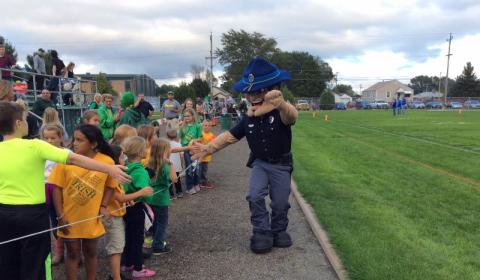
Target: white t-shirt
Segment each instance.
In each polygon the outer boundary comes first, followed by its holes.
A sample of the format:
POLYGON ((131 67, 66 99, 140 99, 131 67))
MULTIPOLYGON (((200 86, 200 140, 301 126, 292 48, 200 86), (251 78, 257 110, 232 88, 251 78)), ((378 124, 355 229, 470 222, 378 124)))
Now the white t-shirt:
MULTIPOLYGON (((173 165, 176 172, 181 172, 182 170, 181 159, 181 155, 183 155, 183 152, 179 153, 171 153, 169 158, 173 165)), ((171 140, 170 143, 170 147, 173 148, 182 147, 182 146, 179 142, 171 140)))

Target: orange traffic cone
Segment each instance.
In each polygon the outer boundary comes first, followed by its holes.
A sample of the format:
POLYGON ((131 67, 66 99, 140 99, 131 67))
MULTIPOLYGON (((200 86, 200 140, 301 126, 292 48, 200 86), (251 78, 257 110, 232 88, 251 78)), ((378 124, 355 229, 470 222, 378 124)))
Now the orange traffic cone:
POLYGON ((315 111, 312 112, 312 117, 313 119, 317 118, 317 112, 315 111))

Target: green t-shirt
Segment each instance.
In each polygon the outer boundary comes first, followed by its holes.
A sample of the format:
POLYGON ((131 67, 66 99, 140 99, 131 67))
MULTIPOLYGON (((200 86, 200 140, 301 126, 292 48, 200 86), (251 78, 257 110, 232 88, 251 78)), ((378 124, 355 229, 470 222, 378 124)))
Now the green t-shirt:
POLYGON ((190 142, 192 140, 202 137, 202 132, 201 125, 198 123, 195 123, 191 124, 187 124, 182 128, 180 130, 179 136, 181 139, 182 146, 187 146, 190 142))
MULTIPOLYGON (((123 185, 125 193, 128 194, 134 193, 138 191, 147 186, 150 186, 150 182, 149 178, 148 173, 139 161, 134 163, 127 162, 127 168, 126 173, 131 176, 131 182, 123 185)), ((137 198, 137 201, 145 201, 145 197, 137 198)))
POLYGON ((163 168, 160 170, 160 174, 157 174, 155 182, 152 179, 151 185, 153 189, 154 195, 147 198, 147 203, 154 206, 166 206, 170 205, 170 194, 169 190, 170 184, 170 170, 168 164, 164 164, 163 168))
POLYGON ((46 142, 37 139, 31 140, 27 140, 18 138, 0 142, 0 204, 17 205, 29 205, 45 203, 45 176, 44 178, 45 162, 48 160, 64 164, 66 163, 70 151, 55 147, 46 142))

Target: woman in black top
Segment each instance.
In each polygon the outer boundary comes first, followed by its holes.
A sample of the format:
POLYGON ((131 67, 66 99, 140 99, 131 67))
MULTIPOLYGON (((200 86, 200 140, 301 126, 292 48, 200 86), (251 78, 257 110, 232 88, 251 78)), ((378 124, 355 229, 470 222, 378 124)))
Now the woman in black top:
MULTIPOLYGON (((62 76, 63 71, 65 67, 65 66, 62 60, 58 58, 58 54, 56 50, 52 50, 51 52, 52 62, 52 75, 55 76, 62 76)), ((49 85, 49 90, 51 93, 51 99, 56 105, 58 102, 59 78, 52 78, 49 85)))

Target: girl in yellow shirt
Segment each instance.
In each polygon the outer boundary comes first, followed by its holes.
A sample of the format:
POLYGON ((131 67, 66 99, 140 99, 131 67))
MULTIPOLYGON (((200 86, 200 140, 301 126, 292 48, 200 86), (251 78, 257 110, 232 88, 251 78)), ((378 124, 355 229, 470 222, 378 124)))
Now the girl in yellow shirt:
MULTIPOLYGON (((102 214, 108 217, 107 205, 118 183, 108 174, 89 170, 71 165, 57 164, 49 178, 50 183, 55 185, 53 196, 59 226, 87 219, 102 214)), ((100 219, 94 219, 59 230, 58 236, 64 239, 67 250, 66 267, 67 279, 76 279, 80 255, 82 250, 85 261, 86 275, 88 280, 95 280, 97 268, 97 247, 98 239, 106 232, 100 219)), ((113 153, 110 147, 103 137, 100 130, 92 125, 86 124, 78 127, 74 130, 73 147, 74 152, 102 163, 113 165, 113 153)))

